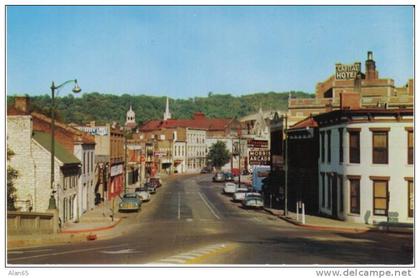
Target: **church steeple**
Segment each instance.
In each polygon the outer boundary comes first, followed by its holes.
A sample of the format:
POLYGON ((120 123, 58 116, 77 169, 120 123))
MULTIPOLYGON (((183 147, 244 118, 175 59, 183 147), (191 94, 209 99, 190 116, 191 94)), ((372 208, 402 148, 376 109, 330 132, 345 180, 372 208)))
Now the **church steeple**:
POLYGON ((171 119, 171 114, 169 110, 169 99, 167 96, 166 103, 166 108, 164 113, 163 120, 165 121, 169 119, 171 119))
POLYGON ((130 104, 130 108, 129 110, 126 114, 126 121, 125 126, 129 128, 132 128, 136 126, 135 116, 135 112, 132 110, 132 106, 130 104))

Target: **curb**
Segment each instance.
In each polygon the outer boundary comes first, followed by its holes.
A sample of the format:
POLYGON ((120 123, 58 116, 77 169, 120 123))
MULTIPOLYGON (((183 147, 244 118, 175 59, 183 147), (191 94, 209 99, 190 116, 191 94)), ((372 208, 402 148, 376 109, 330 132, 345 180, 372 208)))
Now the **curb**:
POLYGON ((93 232, 106 230, 111 229, 118 225, 122 220, 122 218, 118 218, 120 219, 115 223, 109 226, 100 227, 96 228, 87 229, 73 230, 68 230, 62 231, 59 233, 64 234, 75 234, 82 233, 93 232))
POLYGON ((293 225, 305 228, 314 230, 327 231, 340 231, 344 232, 363 233, 367 232, 378 233, 382 233, 403 234, 413 234, 413 231, 391 231, 381 230, 377 228, 352 228, 342 227, 322 226, 316 225, 302 224, 284 216, 276 214, 270 210, 264 207, 264 211, 265 211, 293 225))

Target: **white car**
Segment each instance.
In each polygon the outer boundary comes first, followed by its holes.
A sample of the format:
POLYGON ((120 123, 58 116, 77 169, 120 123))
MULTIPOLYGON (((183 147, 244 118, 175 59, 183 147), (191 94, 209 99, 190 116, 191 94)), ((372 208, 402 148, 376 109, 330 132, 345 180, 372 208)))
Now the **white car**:
POLYGON ((264 207, 264 203, 262 197, 260 193, 256 193, 252 192, 253 193, 247 193, 244 200, 242 202, 243 206, 247 208, 262 208, 264 207))
POLYGON ((237 186, 235 183, 230 182, 226 182, 224 187, 223 192, 226 194, 232 194, 236 192, 237 186))
POLYGON ((143 188, 136 188, 135 191, 136 194, 141 198, 143 202, 145 202, 150 200, 151 196, 147 189, 143 188))
POLYGON ((244 200, 246 195, 249 191, 249 189, 244 187, 245 188, 237 188, 236 192, 233 195, 232 200, 236 202, 241 201, 243 201, 244 200))

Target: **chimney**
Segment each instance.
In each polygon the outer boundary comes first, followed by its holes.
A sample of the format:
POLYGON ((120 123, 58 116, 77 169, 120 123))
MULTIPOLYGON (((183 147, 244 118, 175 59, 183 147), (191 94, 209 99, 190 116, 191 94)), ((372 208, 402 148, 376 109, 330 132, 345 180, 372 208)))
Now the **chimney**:
POLYGON ((365 63, 366 73, 366 79, 369 80, 373 80, 378 79, 378 73, 376 70, 376 65, 374 60, 373 59, 373 52, 368 50, 367 59, 365 63))
POLYGON ((361 105, 360 104, 361 99, 360 98, 360 94, 356 92, 345 92, 340 94, 340 108, 341 110, 345 109, 349 109, 353 110, 356 109, 360 109, 361 105))
POLYGON ((26 113, 24 114, 29 114, 29 105, 30 101, 28 96, 16 96, 15 99, 15 103, 14 105, 16 109, 20 111, 26 113))

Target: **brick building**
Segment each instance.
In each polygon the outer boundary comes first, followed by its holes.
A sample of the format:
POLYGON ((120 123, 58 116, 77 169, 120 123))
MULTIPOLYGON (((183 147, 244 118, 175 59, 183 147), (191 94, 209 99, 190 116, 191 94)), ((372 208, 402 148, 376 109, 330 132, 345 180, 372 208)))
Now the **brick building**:
POLYGON ((95 155, 96 166, 95 170, 97 178, 95 188, 95 194, 97 201, 102 200, 111 200, 118 196, 124 189, 124 134, 121 127, 120 127, 115 123, 102 126, 96 126, 95 122, 92 122, 85 126, 77 126, 76 128, 84 132, 91 134, 95 138, 96 150, 96 157, 95 155))
POLYGON ((409 79, 405 85, 400 87, 396 86, 394 80, 389 78, 380 78, 379 73, 376 67, 376 63, 373 59, 373 53, 369 50, 365 64, 365 72, 362 72, 362 66, 360 62, 353 63, 348 65, 339 63, 335 65, 335 74, 331 76, 326 80, 317 84, 314 98, 289 99, 288 108, 288 116, 289 124, 291 125, 311 115, 315 115, 333 110, 338 110, 343 102, 339 100, 344 95, 355 95, 355 99, 346 98, 350 103, 343 105, 346 106, 350 105, 354 107, 355 100, 360 108, 373 108, 377 107, 400 108, 413 108, 413 96, 414 84, 413 79, 409 79))

